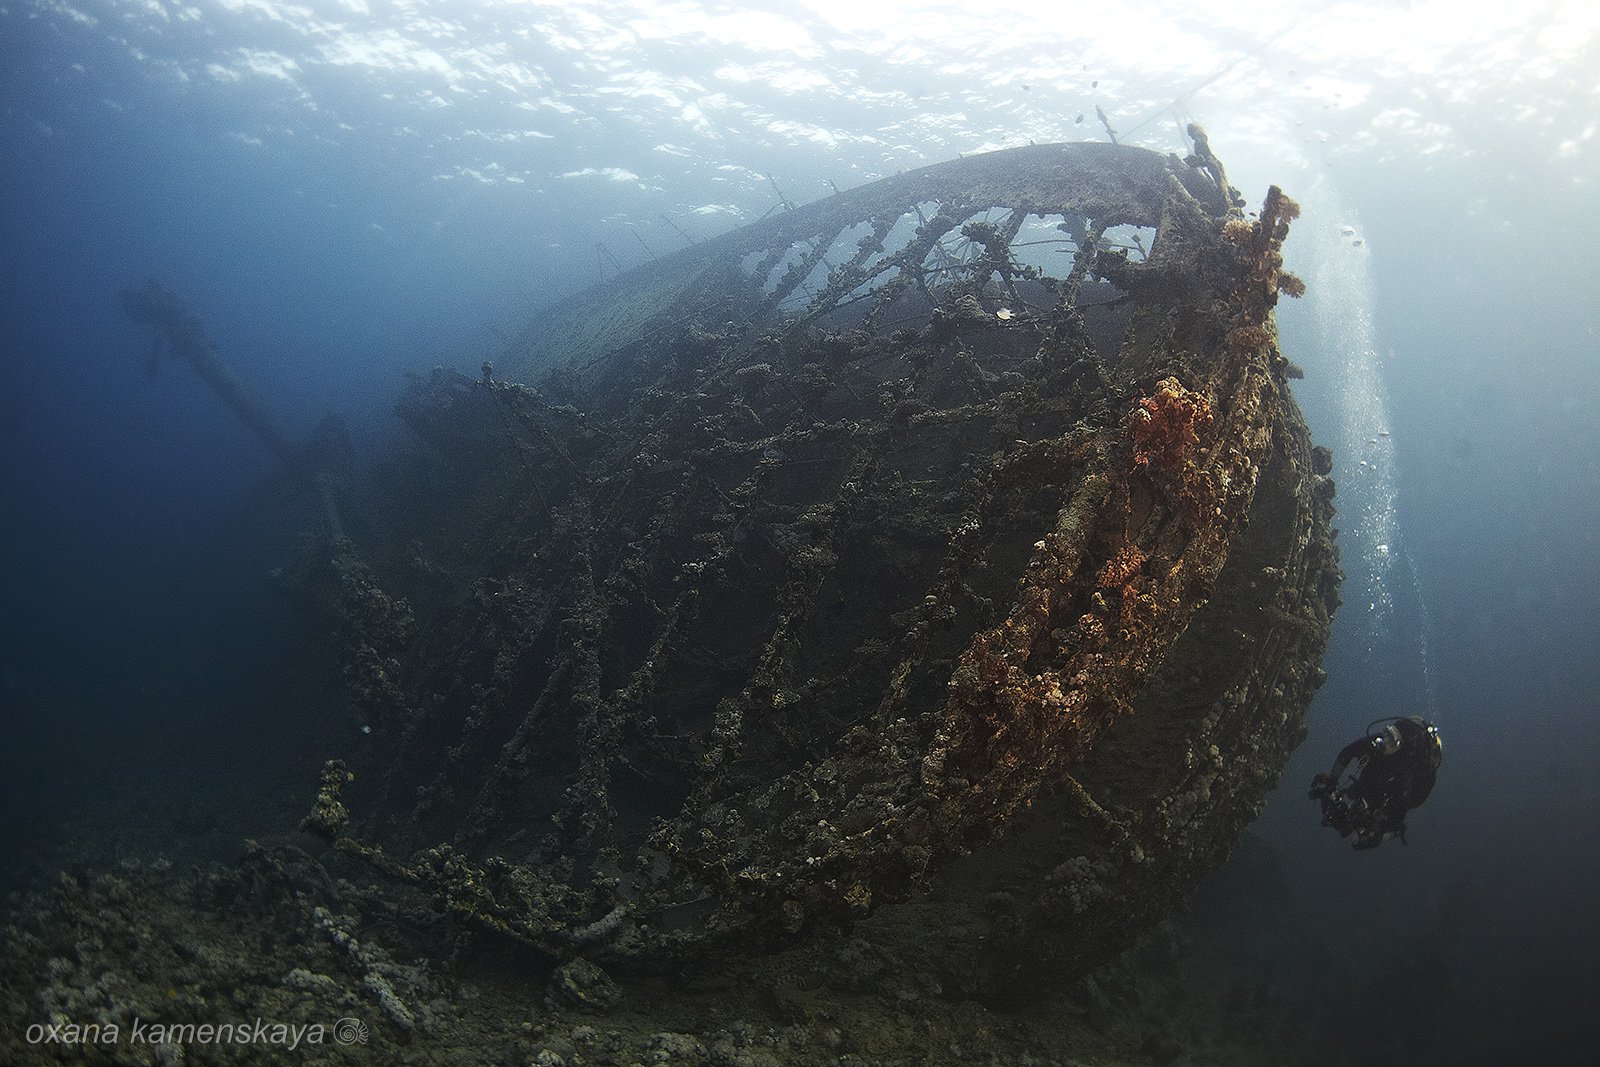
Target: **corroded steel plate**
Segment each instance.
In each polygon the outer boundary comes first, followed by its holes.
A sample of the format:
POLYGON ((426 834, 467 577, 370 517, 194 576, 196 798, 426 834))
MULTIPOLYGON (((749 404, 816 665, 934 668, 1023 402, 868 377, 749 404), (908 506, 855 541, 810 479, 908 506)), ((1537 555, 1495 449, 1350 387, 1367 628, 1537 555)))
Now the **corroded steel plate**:
POLYGON ((1302 735, 1340 579, 1330 532, 1331 495, 1289 391, 1271 313, 1279 292, 1299 293, 1277 252, 1296 208, 1275 189, 1250 219, 1201 136, 1190 160, 1101 143, 1028 147, 929 167, 802 207, 612 280, 539 317, 481 381, 441 372, 413 384, 400 412, 431 448, 374 486, 345 546, 318 572, 342 605, 346 670, 364 732, 329 770, 310 827, 397 876, 427 885, 454 912, 556 955, 650 964, 690 953, 759 951, 842 921, 899 943, 976 992, 1093 965, 1167 910, 1235 844, 1302 735))

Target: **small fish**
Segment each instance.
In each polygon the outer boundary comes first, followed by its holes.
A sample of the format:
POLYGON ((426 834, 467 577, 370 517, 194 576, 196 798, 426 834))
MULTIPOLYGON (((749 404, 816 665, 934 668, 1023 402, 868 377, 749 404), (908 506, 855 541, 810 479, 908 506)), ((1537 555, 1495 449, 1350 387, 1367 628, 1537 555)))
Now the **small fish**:
POLYGON ((1385 437, 1385 438, 1390 436, 1390 432, 1386 430, 1382 431, 1379 431, 1378 436, 1381 437, 1385 437))
POLYGON ((1074 125, 1081 125, 1083 122, 1085 117, 1083 113, 1079 113, 1076 117, 1074 121, 1074 125))

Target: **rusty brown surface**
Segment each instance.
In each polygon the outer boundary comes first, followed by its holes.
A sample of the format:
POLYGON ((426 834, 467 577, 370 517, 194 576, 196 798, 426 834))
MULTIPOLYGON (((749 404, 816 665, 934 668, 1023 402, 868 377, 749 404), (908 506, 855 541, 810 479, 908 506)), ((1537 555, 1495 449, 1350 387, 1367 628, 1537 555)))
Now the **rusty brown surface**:
POLYGON ((350 604, 385 607, 346 614, 347 669, 367 751, 349 754, 351 835, 340 844, 426 885, 453 911, 553 954, 651 962, 691 951, 750 952, 844 921, 912 943, 933 970, 959 959, 978 986, 1003 986, 1017 965, 1066 974, 1102 958, 1170 907, 1233 846, 1302 734, 1339 578, 1329 530, 1331 485, 1312 471, 1311 445, 1288 388, 1270 311, 1286 282, 1279 249, 1294 208, 1275 188, 1255 223, 1240 216, 1219 167, 1114 145, 1023 148, 927 168, 792 211, 605 284, 534 321, 491 381, 437 375, 409 392, 401 411, 432 448, 371 489, 355 540, 369 564, 335 569, 350 604), (997 898, 1025 934, 1010 934, 980 902, 997 898), (415 632, 385 633, 386 620, 404 615, 415 632))

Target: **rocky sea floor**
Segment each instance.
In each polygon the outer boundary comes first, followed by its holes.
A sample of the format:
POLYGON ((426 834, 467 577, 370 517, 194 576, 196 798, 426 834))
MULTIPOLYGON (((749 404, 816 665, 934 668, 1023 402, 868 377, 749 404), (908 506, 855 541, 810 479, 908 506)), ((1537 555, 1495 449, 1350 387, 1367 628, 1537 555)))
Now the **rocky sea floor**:
POLYGON ((1077 982, 1011 1003, 982 1003, 954 996, 869 936, 839 931, 776 955, 695 965, 648 977, 613 976, 581 959, 559 966, 521 947, 460 926, 407 886, 375 881, 372 871, 299 834, 235 837, 231 820, 199 815, 189 809, 189 833, 142 830, 101 819, 31 860, 25 885, 10 892, 0 950, 0 1060, 9 1064, 315 1064, 516 1065, 676 1064, 733 1067, 916 1065, 1162 1065, 1344 1063, 1325 1036, 1338 1021, 1292 977, 1323 965, 1284 919, 1277 930, 1260 907, 1272 893, 1273 858, 1264 843, 1252 840, 1200 894, 1191 910, 1157 926, 1135 950, 1077 982))

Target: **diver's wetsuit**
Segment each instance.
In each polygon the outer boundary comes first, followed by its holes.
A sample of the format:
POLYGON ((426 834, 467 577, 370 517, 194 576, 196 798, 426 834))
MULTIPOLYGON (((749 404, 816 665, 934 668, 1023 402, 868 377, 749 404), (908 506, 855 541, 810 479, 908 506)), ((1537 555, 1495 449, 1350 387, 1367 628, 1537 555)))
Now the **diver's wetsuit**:
POLYGON ((1353 847, 1360 849, 1375 847, 1388 835, 1405 833, 1405 814, 1425 801, 1434 785, 1440 760, 1440 747, 1436 733, 1418 717, 1395 720, 1401 740, 1393 752, 1384 752, 1385 730, 1356 740, 1340 751, 1326 780, 1334 790, 1324 807, 1324 823, 1335 826, 1342 836, 1354 833, 1353 847), (1336 787, 1351 760, 1358 761, 1360 769, 1357 779, 1341 791, 1336 787))

